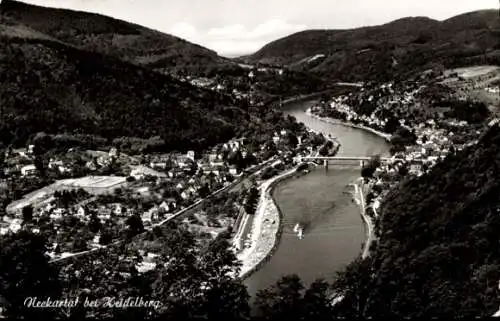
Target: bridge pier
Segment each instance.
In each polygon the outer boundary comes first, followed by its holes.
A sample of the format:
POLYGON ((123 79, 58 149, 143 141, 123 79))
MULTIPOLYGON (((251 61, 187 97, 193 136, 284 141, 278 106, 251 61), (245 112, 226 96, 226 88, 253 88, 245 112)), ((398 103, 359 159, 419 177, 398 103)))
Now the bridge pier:
POLYGON ((364 160, 360 160, 360 167, 363 168, 365 164, 365 161, 364 160))
POLYGON ((326 170, 328 170, 329 163, 327 159, 324 159, 323 164, 326 170))

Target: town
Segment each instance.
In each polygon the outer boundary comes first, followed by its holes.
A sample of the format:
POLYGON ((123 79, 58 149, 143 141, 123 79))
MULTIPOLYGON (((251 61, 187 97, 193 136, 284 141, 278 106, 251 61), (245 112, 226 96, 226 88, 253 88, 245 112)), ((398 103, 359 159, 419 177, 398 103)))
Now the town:
MULTIPOLYGON (((37 145, 51 139, 41 132, 25 149, 6 149, 4 160, 3 184, 5 212, 2 216, 0 234, 16 232, 29 226, 33 232, 45 235, 51 245, 48 253, 55 261, 77 254, 101 248, 128 237, 134 236, 161 224, 217 193, 227 190, 257 171, 257 180, 252 180, 237 199, 224 211, 212 211, 207 203, 183 219, 182 223, 202 240, 211 240, 223 231, 241 221, 241 215, 251 210, 252 206, 244 206, 248 201, 247 195, 252 188, 293 165, 294 156, 308 155, 314 151, 325 153, 333 144, 323 137, 299 126, 299 132, 284 128, 276 130, 266 143, 257 148, 253 142, 245 137, 234 139, 214 147, 201 154, 190 151, 186 153, 128 155, 115 147, 107 151, 78 150, 74 148, 54 154, 44 163, 37 151, 37 145)), ((249 241, 243 241, 248 249, 249 241)))
POLYGON ((500 72, 500 13, 475 3, 418 5, 370 1, 332 5, 316 0, 286 6, 273 0, 264 3, 211 1, 138 4, 132 1, 95 3, 54 1, 49 8, 46 0, 0 0, 0 317, 27 319, 33 318, 80 319, 92 318, 147 319, 325 320, 397 316, 403 318, 500 316, 499 303, 500 255, 499 246, 500 72))
POLYGON ((385 196, 405 178, 418 177, 428 172, 437 164, 448 156, 476 143, 479 135, 499 122, 494 109, 491 116, 486 104, 491 104, 498 100, 500 68, 490 66, 481 66, 447 71, 427 71, 415 79, 397 84, 391 82, 372 87, 363 85, 358 92, 352 92, 321 101, 306 112, 325 121, 338 121, 371 131, 391 142, 391 161, 381 162, 377 156, 361 171, 365 182, 366 204, 366 212, 374 221, 376 226, 379 221, 378 210, 385 196), (468 108, 468 112, 462 112, 463 108, 468 108))
MULTIPOLYGON (((249 227, 240 227, 249 191, 274 176, 297 163, 297 156, 311 155, 315 149, 317 155, 326 155, 329 148, 336 147, 329 153, 333 156, 340 145, 301 127, 299 132, 290 130, 293 126, 276 130, 266 143, 257 148, 252 138, 240 137, 216 146, 201 154, 190 151, 184 153, 129 155, 114 146, 108 151, 70 149, 55 154, 45 161, 39 160, 36 143, 45 144, 48 136, 40 132, 25 149, 5 149, 2 187, 6 196, 3 200, 5 209, 0 228, 0 233, 16 232, 26 225, 31 226, 33 232, 46 235, 51 245, 48 254, 55 260, 105 247, 128 236, 139 234, 167 221, 172 217, 222 190, 226 190, 252 173, 259 173, 239 196, 229 196, 234 202, 224 215, 212 216, 206 206, 184 217, 181 223, 202 240, 211 240, 229 227, 240 234, 237 243, 239 252, 251 247, 249 227)), ((458 151, 472 144, 481 131, 483 117, 470 123, 457 115, 447 116, 453 108, 447 107, 426 108, 423 114, 421 106, 427 104, 436 105, 452 97, 462 102, 472 98, 464 98, 464 83, 468 83, 470 87, 494 96, 498 87, 487 87, 496 80, 498 69, 487 69, 482 73, 476 73, 466 79, 461 76, 453 83, 456 72, 447 77, 436 77, 437 72, 427 72, 417 79, 399 84, 390 83, 374 86, 366 85, 313 106, 307 112, 328 121, 334 119, 375 132, 391 142, 391 161, 381 163, 374 160, 363 173, 368 188, 366 210, 373 219, 377 220, 377 211, 385 195, 407 175, 420 176, 452 152, 458 151), (445 83, 447 97, 434 97, 445 83), (451 88, 463 95, 458 98, 451 88), (475 84, 482 80, 482 88, 475 84)), ((205 78, 190 80, 193 84, 218 91, 227 87, 205 78)), ((251 79, 258 73, 269 73, 261 68, 246 75, 251 79)), ((151 260, 155 253, 148 253, 145 264, 152 269, 151 260)), ((233 90, 238 99, 250 98, 233 90)), ((490 120, 489 127, 499 120, 495 118, 490 120)))

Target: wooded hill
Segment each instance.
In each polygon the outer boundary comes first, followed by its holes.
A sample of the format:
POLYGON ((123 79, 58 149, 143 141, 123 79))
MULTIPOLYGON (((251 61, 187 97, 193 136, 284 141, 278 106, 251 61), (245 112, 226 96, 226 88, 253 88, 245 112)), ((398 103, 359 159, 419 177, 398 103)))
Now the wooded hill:
MULTIPOLYGON (((0 14, 11 22, 23 25, 29 28, 31 33, 39 33, 60 41, 88 51, 98 52, 159 71, 166 73, 203 73, 213 69, 227 69, 238 68, 236 64, 226 58, 218 56, 216 52, 177 37, 124 21, 98 14, 62 9, 43 7, 10 0, 3 0, 0 5, 0 14)), ((27 28, 23 28, 27 34, 27 28)))
POLYGON ((500 21, 497 10, 484 10, 459 15, 443 21, 439 21, 423 17, 403 18, 383 25, 343 30, 307 30, 273 41, 254 54, 246 57, 247 61, 285 64, 300 70, 308 70, 328 78, 352 81, 374 79, 384 80, 396 76, 432 67, 439 63, 446 66, 465 63, 499 62, 500 21))
POLYGON ((393 316, 415 318, 444 317, 448 318, 490 316, 498 310, 499 303, 500 257, 500 214, 500 129, 496 124, 482 138, 478 144, 451 156, 433 168, 430 173, 406 182, 399 188, 393 190, 383 202, 380 213, 381 219, 378 227, 380 236, 379 243, 370 259, 356 262, 350 265, 337 283, 337 287, 345 289, 346 298, 339 307, 340 313, 347 316, 393 316))
POLYGON ((119 137, 155 138, 153 142, 164 150, 199 149, 231 138, 235 133, 235 124, 242 125, 248 117, 246 112, 236 107, 231 98, 198 88, 142 67, 108 56, 79 49, 39 33, 23 25, 6 22, 3 16, 0 20, 0 139, 5 144, 21 145, 34 133, 43 131, 49 134, 63 134, 99 136, 109 140, 119 137))

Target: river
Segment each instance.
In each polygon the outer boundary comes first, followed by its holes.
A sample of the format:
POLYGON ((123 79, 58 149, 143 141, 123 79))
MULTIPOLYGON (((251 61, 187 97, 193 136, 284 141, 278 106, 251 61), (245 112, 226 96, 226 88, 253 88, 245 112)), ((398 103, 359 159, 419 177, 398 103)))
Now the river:
MULTIPOLYGON (((296 274, 300 276, 304 284, 308 285, 316 279, 321 278, 331 281, 336 272, 355 259, 360 253, 366 237, 364 227, 359 208, 353 201, 352 196, 353 188, 348 185, 360 176, 360 168, 335 166, 330 166, 329 170, 319 166, 309 174, 283 182, 274 189, 273 196, 283 215, 283 231, 279 246, 266 264, 244 281, 248 289, 250 295, 254 296, 256 292, 276 283, 285 274, 296 274), (295 224, 300 221, 309 224, 301 241, 292 230, 295 224)), ((371 156, 376 154, 387 155, 389 148, 387 142, 382 138, 366 131, 338 124, 330 124, 307 115, 304 111, 315 102, 308 101, 287 105, 284 109, 285 113, 293 116, 308 127, 325 135, 330 134, 342 143, 337 156, 371 156)))

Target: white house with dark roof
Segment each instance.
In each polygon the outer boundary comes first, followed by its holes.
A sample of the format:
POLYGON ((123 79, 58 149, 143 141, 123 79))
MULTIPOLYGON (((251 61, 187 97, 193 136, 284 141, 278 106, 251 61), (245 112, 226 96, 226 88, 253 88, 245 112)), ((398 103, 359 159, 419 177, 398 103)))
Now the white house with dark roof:
POLYGON ((24 176, 34 175, 36 172, 36 166, 32 164, 24 166, 21 169, 21 174, 24 176))

